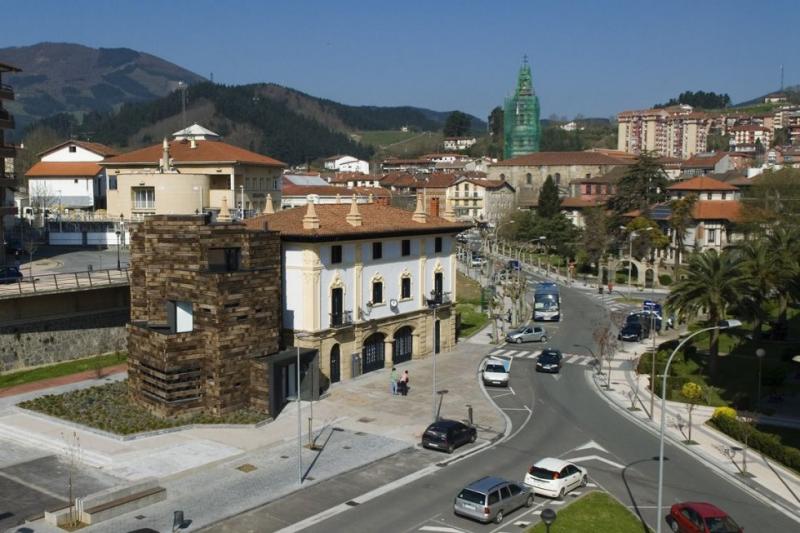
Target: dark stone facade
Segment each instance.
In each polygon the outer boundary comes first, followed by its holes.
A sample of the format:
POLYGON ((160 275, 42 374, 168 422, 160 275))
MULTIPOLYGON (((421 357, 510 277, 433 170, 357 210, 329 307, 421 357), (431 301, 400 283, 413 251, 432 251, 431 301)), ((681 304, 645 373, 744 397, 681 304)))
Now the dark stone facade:
POLYGON ((278 352, 281 319, 280 242, 278 232, 249 230, 241 223, 211 223, 203 216, 159 215, 148 218, 133 231, 131 247, 131 322, 128 326, 129 376, 130 393, 135 400, 160 416, 177 416, 199 412, 218 415, 244 408, 268 411, 269 366, 264 361, 266 356, 278 352))

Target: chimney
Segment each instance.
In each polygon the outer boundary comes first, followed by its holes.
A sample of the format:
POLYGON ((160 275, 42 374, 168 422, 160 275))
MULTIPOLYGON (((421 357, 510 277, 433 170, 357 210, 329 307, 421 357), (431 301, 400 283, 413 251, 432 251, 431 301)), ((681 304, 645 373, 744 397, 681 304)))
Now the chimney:
POLYGON ((352 197, 350 212, 346 215, 346 222, 352 226, 357 227, 363 226, 362 225, 363 218, 358 209, 357 199, 355 193, 352 197))
POLYGON ((412 220, 416 222, 423 223, 427 223, 427 215, 424 209, 424 203, 422 195, 418 193, 417 196, 417 200, 415 212, 412 216, 412 220))
POLYGON ((169 169, 170 163, 169 144, 165 136, 162 144, 162 157, 160 161, 160 172, 167 172, 169 169))
POLYGON ((439 217, 439 205, 440 199, 437 197, 429 197, 429 210, 428 214, 433 217, 439 217))
POLYGON ((264 208, 262 214, 273 214, 275 213, 272 198, 270 193, 268 193, 266 197, 266 200, 264 208))
POLYGON ((223 196, 219 213, 217 216, 217 222, 226 223, 231 222, 232 218, 228 206, 227 197, 223 196))
POLYGON ((197 143, 195 139, 191 137, 190 142, 190 148, 192 149, 196 149, 197 147, 197 143))
POLYGON ((320 229, 320 220, 316 213, 313 202, 308 200, 307 207, 307 211, 305 215, 302 220, 304 230, 313 229, 320 229))
POLYGON ((336 204, 341 204, 341 195, 342 194, 338 193, 336 195, 336 204))
POLYGON ((373 202, 374 204, 374 197, 372 193, 369 193, 368 199, 368 203, 372 204, 373 202))

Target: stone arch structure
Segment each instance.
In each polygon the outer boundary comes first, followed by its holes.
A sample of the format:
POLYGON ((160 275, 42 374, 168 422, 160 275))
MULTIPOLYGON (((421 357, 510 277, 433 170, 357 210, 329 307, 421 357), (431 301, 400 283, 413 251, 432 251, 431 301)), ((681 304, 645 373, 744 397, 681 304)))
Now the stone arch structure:
POLYGON ((629 262, 634 268, 631 279, 632 284, 642 287, 651 287, 656 288, 660 287, 659 277, 661 265, 657 262, 647 260, 645 261, 634 259, 630 259, 626 257, 621 259, 615 258, 609 258, 605 264, 601 264, 601 279, 605 279, 604 283, 613 282, 616 272, 625 272, 626 276, 629 262))

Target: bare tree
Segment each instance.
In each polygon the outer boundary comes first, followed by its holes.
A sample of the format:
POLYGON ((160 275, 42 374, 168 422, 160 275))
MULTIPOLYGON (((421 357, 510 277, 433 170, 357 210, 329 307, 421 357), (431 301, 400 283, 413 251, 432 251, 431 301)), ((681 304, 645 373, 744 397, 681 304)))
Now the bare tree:
POLYGON ((608 366, 607 387, 610 391, 612 381, 611 376, 612 366, 612 362, 617 349, 618 343, 617 339, 611 324, 595 328, 593 335, 593 339, 598 349, 598 358, 602 361, 607 361, 608 366))
POLYGON ((69 509, 68 526, 74 528, 78 526, 79 518, 75 505, 74 488, 73 483, 75 475, 75 471, 81 461, 81 452, 80 439, 74 430, 71 435, 67 436, 62 431, 61 436, 65 444, 65 461, 67 464, 67 492, 69 509))
POLYGON ((29 195, 29 205, 33 208, 35 216, 39 219, 39 223, 43 226, 46 224, 45 216, 46 211, 55 208, 59 202, 58 196, 51 194, 53 192, 48 189, 45 180, 30 180, 28 193, 29 195))

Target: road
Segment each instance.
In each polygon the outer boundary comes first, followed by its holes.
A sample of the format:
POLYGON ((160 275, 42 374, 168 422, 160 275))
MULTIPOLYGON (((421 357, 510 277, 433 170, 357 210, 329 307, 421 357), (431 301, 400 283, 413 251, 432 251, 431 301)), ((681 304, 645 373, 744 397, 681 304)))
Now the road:
MULTIPOLYGON (((566 364, 559 375, 536 374, 532 355, 542 346, 530 344, 504 348, 519 351, 512 364, 510 389, 489 392, 513 422, 514 430, 508 439, 485 451, 444 467, 427 476, 341 512, 308 528, 311 532, 348 531, 479 531, 493 532, 517 530, 527 523, 533 523, 544 505, 558 510, 562 503, 537 496, 534 508, 520 510, 508 516, 502 525, 484 525, 452 515, 452 498, 463 486, 486 475, 496 475, 521 481, 529 466, 539 458, 551 456, 574 460, 589 469, 591 484, 608 491, 637 513, 644 524, 654 528, 659 515, 656 511, 658 438, 620 414, 602 400, 587 378, 592 369, 585 365, 566 364)), ((707 467, 687 452, 668 443, 665 449, 665 506, 677 501, 693 500, 710 501, 729 511, 747 531, 794 531, 797 523, 754 497, 707 467)), ((595 298, 571 289, 562 291, 563 313, 562 323, 547 326, 551 345, 567 353, 580 353, 575 344, 593 345, 591 334, 593 327, 605 320, 606 312, 595 298)))

